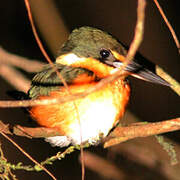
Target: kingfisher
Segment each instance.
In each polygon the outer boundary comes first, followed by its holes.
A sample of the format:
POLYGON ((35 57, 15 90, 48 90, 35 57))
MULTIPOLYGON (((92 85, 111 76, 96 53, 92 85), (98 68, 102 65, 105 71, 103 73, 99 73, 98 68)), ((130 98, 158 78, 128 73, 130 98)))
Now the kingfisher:
MULTIPOLYGON (((51 65, 45 65, 42 71, 37 73, 32 80, 31 86, 28 92, 28 96, 32 99, 39 99, 39 100, 55 98, 61 98, 70 94, 81 93, 94 86, 101 80, 110 76, 118 69, 119 69, 126 60, 127 51, 124 46, 109 34, 101 30, 91 27, 80 27, 80 28, 73 30, 68 39, 61 47, 55 62, 53 65, 53 69, 51 65), (68 90, 64 85, 62 79, 57 75, 57 70, 68 86, 68 90)), ((105 85, 100 89, 82 98, 71 101, 58 104, 42 105, 33 106, 29 110, 31 117, 41 126, 49 128, 53 128, 57 130, 61 136, 55 136, 46 138, 46 140, 54 146, 64 147, 70 145, 79 145, 87 143, 91 145, 98 144, 102 138, 106 137, 112 128, 118 124, 125 111, 130 95, 130 87, 126 78, 119 78, 105 85)), ((125 68, 129 75, 148 81, 159 84, 169 86, 169 83, 147 68, 133 60, 125 68)))

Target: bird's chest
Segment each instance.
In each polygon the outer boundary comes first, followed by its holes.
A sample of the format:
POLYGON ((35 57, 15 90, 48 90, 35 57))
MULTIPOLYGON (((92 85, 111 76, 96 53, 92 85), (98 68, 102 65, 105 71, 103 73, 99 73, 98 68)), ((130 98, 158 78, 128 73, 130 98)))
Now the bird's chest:
MULTIPOLYGON (((129 87, 123 80, 117 80, 105 86, 99 90, 94 92, 83 98, 75 100, 74 102, 68 102, 61 104, 52 105, 46 106, 41 106, 32 108, 31 113, 35 120, 36 119, 38 123, 44 126, 56 128, 62 135, 72 138, 72 142, 75 144, 79 144, 87 141, 91 143, 96 142, 101 136, 105 137, 113 126, 117 123, 120 117, 124 114, 125 108, 129 98, 129 87)), ((78 93, 83 92, 87 89, 95 85, 95 82, 90 84, 86 84, 79 86, 74 85, 70 87, 71 93, 78 93)), ((41 97, 40 99, 44 98, 61 97, 67 95, 65 89, 63 90, 57 91, 51 92, 50 97, 41 97)))

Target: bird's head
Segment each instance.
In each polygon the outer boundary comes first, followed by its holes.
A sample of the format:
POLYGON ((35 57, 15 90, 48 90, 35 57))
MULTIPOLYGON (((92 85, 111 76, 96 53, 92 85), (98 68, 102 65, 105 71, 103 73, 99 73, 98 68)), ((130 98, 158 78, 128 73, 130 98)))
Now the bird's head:
MULTIPOLYGON (((114 69, 120 68, 124 61, 125 61, 125 57, 127 53, 126 49, 114 38, 109 34, 105 32, 95 28, 89 27, 81 27, 81 28, 73 30, 68 39, 61 48, 55 63, 58 63, 75 67, 81 67, 89 70, 94 72, 98 78, 104 78, 114 73, 114 69)), ((143 64, 140 64, 134 61, 130 61, 132 62, 124 69, 127 71, 133 76, 137 78, 141 79, 155 83, 169 86, 169 83, 168 83, 153 72, 144 67, 143 64)))

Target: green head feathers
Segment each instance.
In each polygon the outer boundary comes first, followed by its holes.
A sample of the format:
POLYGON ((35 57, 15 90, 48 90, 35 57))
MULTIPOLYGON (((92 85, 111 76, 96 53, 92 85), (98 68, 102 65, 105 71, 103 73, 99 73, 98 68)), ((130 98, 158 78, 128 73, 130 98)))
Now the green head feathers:
POLYGON ((101 49, 109 49, 114 50, 118 52, 123 55, 127 54, 126 53, 126 51, 122 46, 117 40, 107 33, 101 30, 95 28, 89 27, 81 27, 81 28, 73 30, 68 39, 64 44, 60 50, 60 51, 58 54, 58 56, 63 54, 72 52, 78 56, 88 57, 99 58, 99 53, 101 49))

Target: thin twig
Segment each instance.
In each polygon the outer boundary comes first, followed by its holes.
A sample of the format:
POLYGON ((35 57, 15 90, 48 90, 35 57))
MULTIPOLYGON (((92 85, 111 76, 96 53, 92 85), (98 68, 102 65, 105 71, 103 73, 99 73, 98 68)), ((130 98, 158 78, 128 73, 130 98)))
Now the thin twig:
POLYGON ((50 49, 53 54, 56 55, 61 45, 67 40, 69 32, 66 26, 59 10, 57 7, 56 2, 51 0, 45 0, 47 1, 41 0, 36 1, 32 0, 29 0, 29 2, 31 6, 31 10, 35 21, 39 31, 44 40, 45 40, 46 44, 50 49))
POLYGON ((35 27, 34 22, 32 16, 30 7, 29 2, 28 0, 24 0, 26 7, 28 15, 29 21, 30 21, 32 30, 37 43, 42 53, 46 59, 50 64, 53 64, 51 60, 45 50, 41 42, 35 27))
POLYGON ((180 44, 175 32, 167 18, 160 5, 158 2, 158 0, 154 0, 154 2, 156 5, 161 15, 169 29, 172 35, 172 36, 174 39, 176 45, 179 53, 180 53, 180 44))
POLYGON ((45 58, 51 66, 54 69, 58 76, 62 81, 62 82, 67 90, 69 94, 68 86, 66 82, 62 76, 55 67, 55 66, 45 50, 43 45, 40 39, 36 29, 35 26, 34 21, 32 17, 30 3, 29 5, 29 0, 24 0, 26 7, 28 15, 29 21, 30 21, 32 30, 36 41, 41 51, 45 58))
MULTIPOLYGON (((62 82, 64 85, 66 89, 68 94, 70 95, 72 94, 66 82, 63 77, 55 67, 55 66, 49 57, 44 48, 39 37, 35 27, 31 12, 30 3, 29 5, 29 0, 24 0, 28 14, 29 20, 30 21, 32 30, 37 43, 42 53, 51 66, 55 71, 57 75, 62 81, 62 82)), ((74 108, 76 112, 77 116, 77 119, 79 123, 80 129, 80 133, 81 141, 82 143, 82 132, 81 125, 80 121, 78 108, 75 102, 73 101, 74 108)), ((85 174, 85 169, 83 159, 82 160, 82 180, 84 180, 85 174)), ((80 145, 81 151, 81 155, 83 158, 83 149, 82 145, 80 145)))
POLYGON ((4 133, 2 132, 0 132, 1 136, 2 135, 9 141, 18 149, 27 157, 33 162, 40 167, 51 177, 53 178, 51 179, 57 180, 53 175, 52 173, 51 173, 43 166, 34 159, 26 152, 17 144, 9 137, 4 133))
POLYGON ((77 93, 67 96, 66 96, 59 98, 48 99, 40 100, 30 100, 12 101, 0 101, 0 107, 3 108, 24 107, 34 106, 41 105, 46 105, 62 103, 70 101, 73 101, 77 99, 83 98, 88 95, 102 88, 105 84, 109 83, 118 78, 124 78, 124 76, 127 76, 127 72, 123 71, 119 71, 114 74, 114 75, 109 77, 105 79, 103 79, 96 85, 92 87, 81 93, 77 93))
POLYGON ((74 146, 70 146, 63 152, 58 152, 57 154, 46 159, 45 161, 41 162, 41 165, 51 164, 52 162, 56 160, 60 160, 64 158, 66 158, 64 157, 68 154, 71 154, 75 149, 75 147, 74 146))
POLYGON ((137 15, 137 21, 135 29, 135 33, 134 38, 130 46, 128 53, 126 57, 126 60, 124 64, 124 67, 127 66, 127 65, 134 57, 143 39, 144 29, 145 14, 146 0, 138 0, 137 15))

